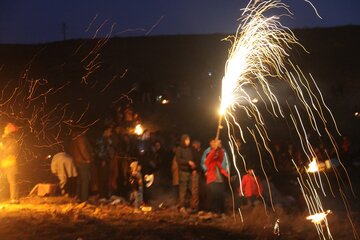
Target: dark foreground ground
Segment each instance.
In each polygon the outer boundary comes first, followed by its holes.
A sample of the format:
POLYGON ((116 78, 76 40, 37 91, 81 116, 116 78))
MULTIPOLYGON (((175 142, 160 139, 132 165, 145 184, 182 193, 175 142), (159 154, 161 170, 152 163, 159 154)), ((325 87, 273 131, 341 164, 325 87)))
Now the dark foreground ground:
MULTIPOLYGON (((0 239, 68 239, 78 240, 101 239, 169 239, 175 240, 180 239, 299 239, 320 239, 312 223, 307 222, 305 213, 290 214, 278 209, 275 213, 270 210, 265 214, 263 206, 259 205, 252 209, 243 209, 242 214, 245 222, 241 222, 239 212, 234 216, 230 214, 223 216, 212 216, 201 214, 181 214, 173 208, 166 208, 166 206, 154 207, 152 211, 135 213, 133 209, 124 203, 113 204, 109 203, 87 203, 78 204, 66 198, 60 197, 52 197, 44 198, 33 197, 23 199, 20 205, 0 204, 0 239), (280 218, 280 237, 273 235, 273 229, 276 218, 280 218)), ((354 239, 353 231, 348 223, 346 213, 336 213, 328 217, 334 239, 354 239)), ((359 216, 353 213, 353 220, 358 227, 359 216)))

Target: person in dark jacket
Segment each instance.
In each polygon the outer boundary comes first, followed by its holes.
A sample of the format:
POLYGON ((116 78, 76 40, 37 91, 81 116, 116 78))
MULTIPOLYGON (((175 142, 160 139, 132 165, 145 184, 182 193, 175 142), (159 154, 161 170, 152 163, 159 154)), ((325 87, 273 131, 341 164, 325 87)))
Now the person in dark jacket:
POLYGON ((112 143, 112 126, 105 126, 103 129, 102 135, 98 138, 96 142, 95 161, 96 167, 98 171, 99 181, 99 188, 100 198, 108 198, 112 190, 110 182, 110 166, 115 156, 115 149, 112 143))
POLYGON ((73 158, 78 171, 77 190, 77 196, 81 202, 88 200, 89 193, 90 171, 90 166, 93 161, 90 145, 85 134, 81 132, 74 132, 72 135, 72 141, 70 147, 70 151, 73 158))
MULTIPOLYGON (((196 166, 193 160, 192 151, 190 145, 190 137, 186 134, 182 134, 180 142, 180 146, 176 150, 176 160, 178 164, 179 174, 179 207, 181 212, 185 212, 185 198, 187 190, 192 191, 191 184, 191 175, 194 170, 196 170, 196 166)), ((196 198, 195 193, 191 192, 191 200, 190 207, 194 210, 196 210, 196 198)))
POLYGON ((191 145, 192 145, 192 150, 193 160, 195 164, 195 169, 193 169, 192 174, 192 179, 191 184, 192 188, 192 192, 194 195, 194 209, 196 212, 199 208, 204 209, 204 201, 206 197, 205 194, 205 177, 202 170, 201 164, 201 160, 203 152, 200 141, 196 140, 194 140, 191 145))

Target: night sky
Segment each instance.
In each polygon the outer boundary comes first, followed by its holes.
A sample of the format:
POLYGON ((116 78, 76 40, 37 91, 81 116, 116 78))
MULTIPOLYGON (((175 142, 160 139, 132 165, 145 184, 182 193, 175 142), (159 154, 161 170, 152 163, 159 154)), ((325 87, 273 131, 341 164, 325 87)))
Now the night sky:
MULTIPOLYGON (((248 0, 149 0, 96 0, 0 0, 0 43, 38 43, 63 40, 64 36, 62 29, 66 25, 66 39, 85 38, 94 36, 96 29, 104 23, 97 36, 102 36, 110 32, 111 26, 115 23, 112 36, 157 35, 192 34, 223 33, 227 34, 234 33, 238 24, 237 20, 241 13, 240 9, 247 5, 248 0), (90 28, 86 31, 92 21, 90 28)), ((360 25, 360 0, 312 0, 323 19, 319 19, 310 5, 305 0, 286 0, 295 15, 293 19, 288 18, 281 21, 287 26, 294 28, 325 27, 348 25, 360 25)))

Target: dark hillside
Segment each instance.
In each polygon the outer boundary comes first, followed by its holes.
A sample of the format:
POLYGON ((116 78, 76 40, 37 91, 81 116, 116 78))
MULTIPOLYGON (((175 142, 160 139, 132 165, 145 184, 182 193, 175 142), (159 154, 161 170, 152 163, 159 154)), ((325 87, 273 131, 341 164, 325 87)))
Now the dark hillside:
MULTIPOLYGON (((220 91, 219 88, 230 43, 221 41, 225 36, 221 35, 196 35, 192 36, 168 36, 146 37, 112 38, 98 49, 97 45, 103 40, 74 40, 37 45, 0 45, 0 77, 2 86, 9 80, 16 80, 27 68, 32 79, 42 78, 47 79, 50 85, 60 86, 68 81, 72 87, 64 92, 60 100, 66 101, 75 95, 80 98, 93 104, 93 117, 102 116, 99 112, 104 112, 124 93, 135 87, 137 91, 132 91, 130 95, 138 104, 143 92, 150 92, 152 97, 165 92, 173 94, 173 107, 169 108, 170 116, 174 117, 172 111, 183 111, 188 101, 191 105, 185 112, 203 112, 197 122, 213 122, 215 109, 220 91), (98 64, 98 68, 93 71, 86 69, 92 63, 98 64), (124 78, 114 77, 123 74, 127 70, 124 78), (86 82, 81 81, 86 75, 86 82), (105 91, 99 91, 108 86, 105 91)), ((360 26, 348 26, 336 28, 294 30, 295 34, 303 45, 311 54, 306 54, 299 48, 293 50, 291 58, 306 72, 310 72, 315 78, 323 92, 331 108, 340 113, 336 117, 341 121, 354 121, 353 114, 357 107, 357 103, 360 73, 358 57, 360 53, 360 26)), ((185 119, 187 114, 183 114, 184 119, 177 119, 178 123, 173 123, 180 129, 192 129, 192 127, 185 124, 195 125, 193 119, 185 119)), ((142 109, 143 105, 139 104, 139 111, 149 112, 166 110, 155 107, 142 109)), ((346 125, 343 130, 348 133, 352 132, 346 125)))

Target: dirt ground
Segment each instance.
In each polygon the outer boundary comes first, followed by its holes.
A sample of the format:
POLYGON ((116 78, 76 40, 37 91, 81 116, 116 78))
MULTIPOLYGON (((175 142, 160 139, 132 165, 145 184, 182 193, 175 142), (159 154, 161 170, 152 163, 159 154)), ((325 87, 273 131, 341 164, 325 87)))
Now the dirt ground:
MULTIPOLYGON (((242 210, 243 223, 238 212, 234 215, 230 213, 222 216, 214 216, 207 214, 181 214, 176 209, 161 205, 153 208, 148 212, 134 212, 133 208, 119 199, 118 201, 102 203, 98 202, 77 204, 74 200, 63 197, 33 197, 22 199, 20 205, 13 205, 5 203, 0 203, 0 239, 64 239, 79 240, 104 239, 224 239, 320 239, 313 224, 306 221, 304 214, 288 214, 279 209, 274 213, 269 209, 266 214, 262 205, 242 210), (280 236, 274 235, 273 229, 276 218, 280 218, 280 236)), ((347 216, 338 214, 329 217, 329 222, 334 239, 354 239, 351 227, 343 225, 347 216), (339 221, 342 224, 334 224, 339 221)))

